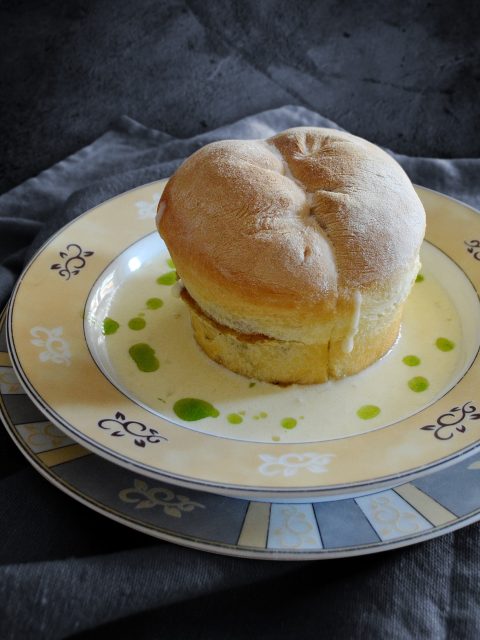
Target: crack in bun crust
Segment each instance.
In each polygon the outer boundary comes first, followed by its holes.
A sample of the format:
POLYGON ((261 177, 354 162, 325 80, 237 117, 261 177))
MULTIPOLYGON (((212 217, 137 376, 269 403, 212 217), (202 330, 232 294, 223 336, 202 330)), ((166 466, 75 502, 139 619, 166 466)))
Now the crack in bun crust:
POLYGON ((196 306, 189 305, 196 340, 210 357, 239 373, 264 380, 286 383, 314 383, 353 374, 371 364, 389 349, 398 335, 402 308, 419 268, 418 256, 425 229, 425 212, 408 178, 397 162, 375 145, 349 134, 328 129, 301 127, 285 131, 267 140, 228 140, 208 144, 187 159, 168 182, 158 206, 157 223, 185 287, 196 306), (251 334, 264 336, 264 342, 241 340, 251 334), (272 356, 275 344, 281 357, 272 356), (218 335, 210 339, 213 325, 218 335))

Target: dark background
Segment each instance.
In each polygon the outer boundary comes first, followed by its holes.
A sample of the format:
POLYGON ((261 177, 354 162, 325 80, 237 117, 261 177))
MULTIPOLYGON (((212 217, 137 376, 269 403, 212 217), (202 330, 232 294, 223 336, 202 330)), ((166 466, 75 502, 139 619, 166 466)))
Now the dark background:
POLYGON ((34 175, 100 135, 118 115, 126 114, 144 124, 183 138, 256 112, 286 104, 301 104, 323 114, 351 132, 401 153, 426 156, 461 157, 480 155, 480 138, 473 127, 479 123, 480 57, 480 10, 477 2, 450 2, 386 1, 350 2, 345 0, 303 1, 246 0, 242 2, 191 0, 127 0, 44 1, 8 0, 0 4, 0 19, 2 38, 0 61, 1 94, 0 101, 0 193, 34 175))
MULTIPOLYGON (((321 113, 351 132, 404 154, 443 157, 479 157, 480 6, 473 2, 380 2, 247 0, 243 2, 131 0, 43 1, 16 0, 0 2, 0 194, 34 175, 100 136, 123 113, 150 127, 184 138, 260 111, 288 104, 300 104, 321 113)), ((479 528, 475 525, 432 543, 373 556, 288 566, 288 578, 228 589, 175 604, 175 588, 169 586, 164 605, 110 624, 102 629, 122 637, 201 638, 381 638, 385 629, 393 640, 408 638, 464 638, 475 625, 471 612, 480 605, 477 569, 470 574, 456 558, 478 557, 479 528), (409 622, 408 603, 415 608, 415 589, 422 593, 422 607, 409 622), (401 612, 395 619, 395 602, 401 612), (382 604, 383 588, 388 608, 382 604)), ((236 585, 249 582, 236 574, 256 570, 250 561, 208 562, 202 554, 159 542, 116 524, 80 506, 26 469, 26 463, 12 445, 3 474, 10 479, 12 513, 0 513, 3 522, 28 520, 30 514, 40 531, 14 530, 1 542, 0 565, 48 560, 99 556, 125 551, 125 571, 132 572, 139 557, 128 553, 144 549, 143 562, 161 570, 161 559, 168 555, 181 583, 189 563, 199 563, 202 580, 228 583, 229 570, 236 585), (49 541, 44 534, 60 508, 63 520, 63 534, 49 541), (24 476, 20 487, 17 472, 24 476)), ((96 630, 76 637, 108 637, 96 630)), ((92 608, 100 606, 92 592, 92 608)))

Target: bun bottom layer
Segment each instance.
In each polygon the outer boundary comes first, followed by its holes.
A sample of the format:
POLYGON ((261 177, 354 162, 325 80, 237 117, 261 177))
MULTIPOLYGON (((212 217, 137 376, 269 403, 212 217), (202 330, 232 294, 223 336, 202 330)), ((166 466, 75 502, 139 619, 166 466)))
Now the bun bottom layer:
POLYGON ((359 372, 374 363, 390 349, 398 337, 403 305, 399 305, 388 319, 383 318, 381 324, 376 323, 370 327, 367 323, 361 323, 359 332, 355 338, 353 350, 347 354, 343 349, 343 340, 328 341, 323 343, 306 344, 294 341, 282 341, 258 334, 242 334, 220 324, 205 315, 188 293, 184 290, 181 298, 188 304, 194 336, 200 347, 211 359, 232 371, 246 377, 281 385, 298 384, 314 384, 323 383, 330 379, 339 379, 359 372))

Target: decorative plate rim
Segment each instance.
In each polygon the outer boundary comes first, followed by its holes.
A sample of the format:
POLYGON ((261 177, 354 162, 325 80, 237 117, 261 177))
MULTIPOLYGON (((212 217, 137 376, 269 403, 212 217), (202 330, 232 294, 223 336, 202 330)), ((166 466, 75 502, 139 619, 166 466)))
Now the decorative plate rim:
MULTIPOLYGON (((319 483, 281 486, 264 484, 258 487, 258 482, 251 485, 233 482, 213 480, 192 476, 184 475, 178 472, 153 467, 145 462, 119 452, 93 439, 63 417, 43 399, 25 371, 15 343, 14 315, 19 292, 24 285, 30 270, 51 246, 71 228, 85 220, 95 212, 141 190, 154 187, 162 189, 167 180, 159 180, 137 187, 96 206, 69 223, 48 239, 32 258, 21 275, 12 294, 7 317, 7 342, 15 370, 32 401, 42 412, 50 417, 55 424, 93 451, 110 460, 128 468, 137 470, 146 475, 192 488, 238 496, 255 494, 262 497, 276 496, 295 497, 335 495, 362 489, 372 491, 383 486, 401 483, 406 478, 413 479, 430 472, 435 469, 453 464, 461 457, 472 455, 480 443, 478 438, 466 446, 434 461, 398 472, 377 476, 373 478, 331 485, 319 483)), ((473 208, 455 199, 430 189, 415 187, 421 192, 429 193, 436 197, 453 202, 456 206, 467 210, 478 217, 478 212, 473 208)), ((467 370, 461 380, 441 398, 411 417, 416 417, 437 404, 457 387, 469 372, 467 370)), ((265 449, 279 451, 279 447, 295 448, 296 445, 285 443, 265 443, 265 449)), ((143 225, 143 233, 137 232, 134 240, 130 236, 129 245, 152 233, 152 229, 143 225)), ((460 267, 471 283, 478 297, 478 287, 473 283, 470 274, 460 267)), ((107 262, 119 255, 127 247, 123 247, 109 256, 107 262)), ((95 276, 88 281, 94 282, 102 269, 97 269, 95 276)), ((478 352, 470 366, 470 371, 478 359, 478 352)), ((433 245, 451 257, 443 248, 432 242, 433 245)), ((151 413, 147 408, 141 408, 143 412, 151 413)), ((91 362, 98 368, 97 364, 92 358, 91 362)), ((115 390, 124 397, 122 391, 115 390)), ((251 447, 253 443, 244 443, 251 447)), ((307 443, 298 443, 305 447, 307 443)), ((160 419, 167 423, 168 419, 160 419)), ((351 438, 363 437, 367 434, 351 438)), ((457 260, 452 260, 459 266, 457 260)), ((402 424, 405 419, 396 424, 402 424)))

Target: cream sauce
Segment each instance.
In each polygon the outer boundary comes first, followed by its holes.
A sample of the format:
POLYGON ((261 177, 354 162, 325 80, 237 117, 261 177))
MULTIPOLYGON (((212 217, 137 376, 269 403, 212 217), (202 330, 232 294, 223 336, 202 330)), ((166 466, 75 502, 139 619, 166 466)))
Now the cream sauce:
POLYGON ((359 328, 360 316, 362 300, 362 294, 359 290, 355 291, 353 296, 354 304, 353 312, 349 330, 342 343, 342 351, 345 353, 350 353, 353 351, 354 343, 354 339, 357 333, 359 328))
POLYGON ((180 298, 181 296, 182 290, 185 288, 182 280, 180 278, 172 285, 171 290, 171 296, 175 298, 180 298))
MULTIPOLYGON (((262 442, 305 442, 343 438, 384 427, 418 411, 443 395, 462 374, 471 346, 465 345, 460 317, 450 297, 441 284, 446 272, 455 289, 463 275, 446 256, 427 243, 422 247, 423 281, 415 284, 406 304, 400 337, 387 355, 366 370, 354 376, 321 385, 281 387, 244 378, 211 361, 193 340, 188 309, 182 300, 168 294, 169 287, 155 282, 169 254, 158 256, 158 244, 149 245, 148 237, 142 249, 144 257, 141 267, 130 274, 118 288, 113 288, 104 314, 119 324, 119 329, 112 335, 102 335, 103 317, 89 319, 99 331, 92 344, 95 358, 115 383, 129 396, 170 420, 188 428, 228 438, 262 442), (209 417, 193 422, 181 421, 172 408, 181 398, 196 398, 211 404, 220 412, 216 418, 209 417), (152 348, 160 364, 156 371, 140 372, 128 351, 141 337, 141 342, 152 348), (143 312, 147 324, 141 332, 129 330, 128 319, 143 312), (414 375, 428 379, 428 388, 421 392, 413 392, 408 384, 414 375), (145 308, 145 300, 155 296, 164 300, 163 307, 154 310, 145 308), (441 351, 435 344, 439 337, 449 339, 456 347, 449 351, 441 351), (368 411, 368 419, 359 417, 356 412, 364 406, 378 407, 381 411, 368 411), (402 360, 411 354, 420 360, 418 367, 407 366, 402 360), (233 414, 242 416, 242 423, 233 424, 229 417, 233 414)), ((356 336, 362 296, 357 292, 351 326, 346 343, 347 349, 356 336)))

